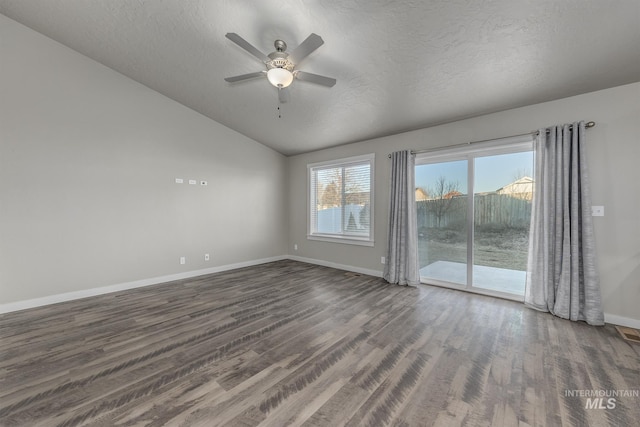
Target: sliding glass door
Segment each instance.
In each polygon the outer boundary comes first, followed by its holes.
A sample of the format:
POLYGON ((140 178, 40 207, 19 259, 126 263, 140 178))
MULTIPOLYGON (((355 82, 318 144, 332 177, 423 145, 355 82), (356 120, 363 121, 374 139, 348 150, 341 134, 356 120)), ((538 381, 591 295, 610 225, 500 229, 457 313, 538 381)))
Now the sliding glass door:
POLYGON ((420 274, 422 282, 467 289, 478 292, 517 298, 523 297, 528 246, 528 233, 533 192, 533 154, 530 141, 461 151, 420 154, 416 160, 416 206, 418 217, 420 274))
POLYGON ((468 238, 468 200, 467 195, 468 159, 455 160, 416 165, 416 199, 419 239, 419 258, 421 275, 434 280, 467 286, 468 238))

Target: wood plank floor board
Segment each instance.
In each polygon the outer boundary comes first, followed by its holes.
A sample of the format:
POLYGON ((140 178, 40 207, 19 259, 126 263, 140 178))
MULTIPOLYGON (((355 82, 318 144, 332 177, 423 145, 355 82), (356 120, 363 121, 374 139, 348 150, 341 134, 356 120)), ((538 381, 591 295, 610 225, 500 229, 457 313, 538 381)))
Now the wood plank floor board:
POLYGON ((187 425, 230 425, 233 419, 241 425, 251 419, 255 420, 250 425, 257 425, 260 420, 264 419, 264 415, 256 409, 254 402, 290 374, 290 370, 285 367, 291 364, 292 356, 271 365, 246 381, 238 385, 213 401, 200 403, 191 409, 187 425))
MULTIPOLYGON (((191 347, 192 355, 196 354, 200 343, 212 336, 217 332, 228 330, 230 328, 218 327, 209 331, 196 328, 197 334, 190 336, 181 335, 175 336, 164 336, 164 340, 160 340, 152 334, 153 338, 148 340, 148 347, 136 345, 132 346, 127 359, 123 361, 121 352, 118 351, 108 358, 103 358, 92 363, 71 363, 67 360, 65 366, 69 365, 79 367, 64 375, 73 382, 84 384, 108 375, 114 381, 125 375, 125 382, 129 381, 132 375, 130 371, 146 361, 145 368, 149 369, 149 363, 158 363, 165 365, 171 362, 171 358, 181 351, 182 346, 187 342, 191 347)), ((211 349, 212 342, 204 342, 205 347, 200 353, 208 353, 211 349)), ((151 366, 151 369, 160 369, 161 365, 151 366)), ((255 327, 251 326, 245 331, 253 331, 255 327)), ((238 322, 242 326, 246 326, 242 322, 238 322)), ((222 340, 219 344, 226 342, 226 340, 222 340)), ((253 323, 257 319, 250 319, 253 323)))
POLYGON ((519 303, 428 286, 404 287, 390 285, 378 278, 292 261, 277 262, 0 315, 0 426, 167 426, 405 426, 632 426, 640 419, 640 397, 617 396, 613 409, 587 408, 587 397, 566 395, 568 391, 640 390, 640 346, 623 341, 612 326, 594 327, 561 319, 523 307, 519 303))

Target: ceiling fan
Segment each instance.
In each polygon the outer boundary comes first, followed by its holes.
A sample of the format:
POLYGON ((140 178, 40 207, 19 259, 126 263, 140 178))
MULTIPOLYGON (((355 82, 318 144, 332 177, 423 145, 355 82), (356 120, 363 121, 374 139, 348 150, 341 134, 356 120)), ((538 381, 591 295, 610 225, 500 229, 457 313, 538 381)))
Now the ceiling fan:
POLYGON ((336 79, 294 69, 296 65, 324 43, 321 37, 313 33, 308 37, 296 48, 290 53, 286 52, 287 46, 283 40, 275 40, 274 45, 276 51, 266 55, 260 51, 236 33, 227 33, 226 37, 257 58, 266 65, 266 70, 225 78, 226 82, 233 83, 260 77, 266 76, 269 82, 278 89, 280 102, 286 102, 287 95, 286 91, 288 86, 293 82, 293 78, 329 87, 333 87, 336 83, 336 79))

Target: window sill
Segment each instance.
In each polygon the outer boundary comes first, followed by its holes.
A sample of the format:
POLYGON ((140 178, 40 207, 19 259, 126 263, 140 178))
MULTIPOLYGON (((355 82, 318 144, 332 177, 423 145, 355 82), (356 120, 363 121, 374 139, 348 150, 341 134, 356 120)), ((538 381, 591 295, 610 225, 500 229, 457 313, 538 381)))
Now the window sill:
POLYGON ((315 235, 307 235, 307 240, 312 240, 353 245, 365 246, 374 247, 374 241, 366 238, 360 238, 352 236, 321 235, 313 234, 315 235))

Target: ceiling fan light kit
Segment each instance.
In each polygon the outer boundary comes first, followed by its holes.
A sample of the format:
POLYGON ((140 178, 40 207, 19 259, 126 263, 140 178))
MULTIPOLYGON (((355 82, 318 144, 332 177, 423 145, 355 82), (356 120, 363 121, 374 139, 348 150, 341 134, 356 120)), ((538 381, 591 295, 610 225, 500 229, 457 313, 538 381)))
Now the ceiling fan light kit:
POLYGON ((278 88, 285 88, 289 86, 293 82, 294 76, 292 72, 284 68, 272 68, 267 71, 267 77, 270 83, 274 86, 278 88))
POLYGON ((294 79, 298 79, 329 87, 335 86, 336 81, 335 79, 310 73, 306 73, 295 69, 296 65, 302 60, 322 45, 324 42, 321 37, 313 33, 306 39, 295 49, 290 53, 286 52, 287 46, 285 42, 281 40, 275 40, 274 45, 276 50, 268 55, 264 54, 237 34, 235 33, 227 33, 226 37, 244 49, 265 64, 267 71, 256 72, 243 75, 225 78, 226 82, 233 83, 260 77, 266 74, 268 81, 275 87, 279 89, 279 98, 282 103, 286 98, 283 92, 287 87, 291 85, 294 79))

